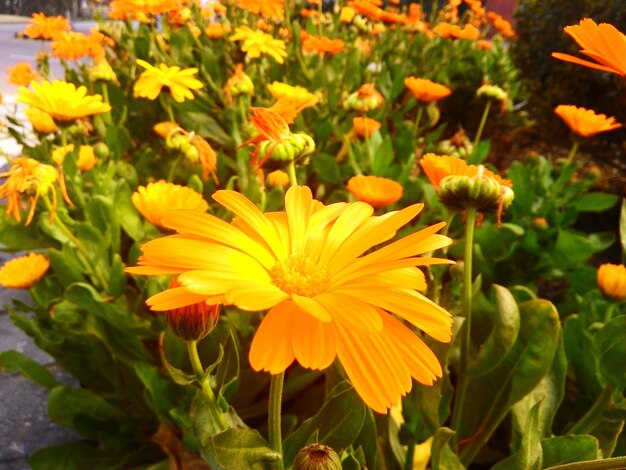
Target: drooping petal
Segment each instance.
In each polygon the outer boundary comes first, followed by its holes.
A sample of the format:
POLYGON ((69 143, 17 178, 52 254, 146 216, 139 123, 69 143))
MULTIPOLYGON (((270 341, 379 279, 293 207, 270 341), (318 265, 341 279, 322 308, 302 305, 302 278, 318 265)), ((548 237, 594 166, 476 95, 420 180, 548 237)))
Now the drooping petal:
POLYGON ((263 370, 273 374, 277 374, 283 372, 294 361, 295 357, 292 345, 292 322, 294 317, 292 311, 291 302, 285 301, 270 310, 263 319, 252 341, 249 356, 250 363, 253 369, 257 371, 263 370))
POLYGON ((298 312, 294 304, 294 309, 292 329, 292 347, 297 361, 305 368, 316 369, 321 370, 331 365, 336 356, 336 346, 332 326, 328 323, 320 321, 305 312, 298 312))

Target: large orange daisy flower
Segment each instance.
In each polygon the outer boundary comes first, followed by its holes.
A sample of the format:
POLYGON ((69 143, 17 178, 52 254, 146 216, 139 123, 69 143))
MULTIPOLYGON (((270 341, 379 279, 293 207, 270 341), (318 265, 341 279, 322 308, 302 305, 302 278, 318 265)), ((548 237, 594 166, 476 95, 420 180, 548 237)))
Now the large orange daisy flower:
POLYGON ((564 28, 565 32, 571 36, 582 48, 581 53, 593 59, 595 63, 566 54, 556 52, 552 53, 553 57, 558 59, 596 69, 617 74, 626 77, 626 36, 612 25, 605 23, 596 24, 592 19, 585 18, 577 25, 568 26, 564 28))
POLYGON ((36 39, 51 40, 57 33, 64 31, 70 31, 71 27, 67 19, 63 16, 55 16, 49 17, 40 12, 41 13, 33 13, 26 28, 24 29, 23 34, 32 39, 36 39))
POLYGON ((421 339, 391 313, 440 341, 449 341, 451 337, 451 315, 418 292, 426 288, 425 276, 417 267, 448 262, 447 260, 419 257, 425 253, 449 245, 452 240, 436 233, 444 224, 440 223, 411 234, 377 250, 372 248, 390 239, 421 211, 423 204, 418 204, 378 217, 372 215, 373 207, 362 202, 332 204, 327 206, 313 199, 309 187, 293 186, 286 193, 285 212, 263 213, 242 194, 232 191, 217 191, 212 198, 237 215, 230 224, 210 214, 187 211, 169 213, 161 222, 179 233, 143 244, 138 266, 127 269, 129 273, 148 275, 174 274, 182 287, 167 290, 147 300, 154 311, 165 311, 203 301, 236 306, 245 311, 269 310, 263 319, 252 342, 249 358, 254 370, 280 374, 296 360, 305 368, 324 369, 338 358, 358 393, 372 409, 384 413, 412 388, 412 377, 423 384, 430 384, 443 373, 439 361, 421 339))

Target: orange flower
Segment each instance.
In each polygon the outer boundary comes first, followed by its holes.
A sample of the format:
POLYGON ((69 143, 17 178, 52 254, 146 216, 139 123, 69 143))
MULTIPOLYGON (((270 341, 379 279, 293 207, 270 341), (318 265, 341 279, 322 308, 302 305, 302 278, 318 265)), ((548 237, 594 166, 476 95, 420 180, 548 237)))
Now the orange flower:
POLYGON ((55 132, 60 129, 55 123, 52 117, 47 113, 37 108, 33 107, 27 107, 23 110, 25 115, 33 127, 35 131, 45 134, 55 132))
POLYGON ((285 15, 283 6, 284 0, 237 0, 237 6, 241 8, 256 14, 259 14, 266 18, 271 18, 279 20, 283 20, 285 15))
POLYGON ((568 26, 564 28, 565 32, 571 36, 582 48, 581 52, 598 63, 591 62, 566 54, 556 52, 551 55, 558 59, 626 77, 626 36, 612 25, 605 23, 597 24, 591 19, 585 18, 577 25, 568 26))
POLYGON ((608 263, 600 266, 597 272, 597 282, 598 286, 605 296, 617 300, 622 300, 626 299, 626 267, 623 265, 616 265, 608 263))
POLYGON ((479 39, 481 40, 476 41, 476 45, 479 49, 486 50, 490 50, 492 49, 492 45, 491 41, 483 39, 479 39))
POLYGON ((348 181, 347 188, 350 193, 362 202, 366 202, 375 208, 382 208, 396 203, 403 196, 403 186, 395 181, 390 179, 376 176, 370 176, 358 175, 353 177, 348 181))
POLYGON ((0 267, 0 286, 12 289, 29 289, 42 278, 49 268, 49 260, 44 256, 38 253, 31 252, 26 255, 9 260, 0 267))
POLYGON ((432 30, 437 36, 444 38, 452 37, 453 38, 473 40, 478 38, 480 35, 480 31, 475 26, 468 24, 462 27, 450 23, 442 22, 433 27, 432 30))
POLYGON ((582 107, 578 107, 571 105, 559 105, 553 111, 562 119, 572 132, 582 137, 590 137, 600 133, 610 131, 622 127, 622 124, 616 122, 615 117, 608 117, 604 114, 596 114, 593 110, 589 110, 582 107))
MULTIPOLYGON (((438 189, 442 179, 451 175, 475 177, 479 171, 479 166, 475 165, 469 165, 462 158, 445 155, 437 155, 432 153, 428 153, 421 158, 420 163, 425 174, 436 189, 438 189)), ((481 171, 483 176, 493 178, 502 186, 512 188, 512 182, 504 178, 481 165, 481 171)))
POLYGON ((28 86, 32 80, 39 81, 43 78, 34 70, 32 68, 29 62, 20 62, 14 66, 5 68, 8 75, 8 79, 9 83, 19 86, 28 86))
POLYGON ((406 87, 410 90, 417 100, 428 103, 441 100, 445 98, 451 94, 452 90, 445 86, 427 79, 423 79, 410 76, 410 77, 405 78, 404 82, 406 87))
POLYGON ((210 24, 206 27, 204 31, 207 36, 212 39, 218 39, 223 38, 226 34, 230 32, 230 27, 222 23, 216 22, 210 24))
POLYGON ((354 9, 355 12, 363 16, 368 18, 373 21, 378 21, 380 18, 380 16, 383 12, 383 10, 379 8, 380 4, 366 0, 355 0, 348 2, 348 6, 354 9))
POLYGON ((72 32, 62 32, 55 36, 51 44, 52 54, 55 57, 65 60, 77 60, 87 55, 89 51, 89 46, 87 37, 84 33, 70 31, 72 32))
POLYGON ((387 11, 383 11, 379 17, 380 21, 385 23, 396 24, 405 24, 409 23, 409 19, 406 15, 387 11))
POLYGON ((34 13, 29 21, 29 24, 22 33, 32 39, 39 39, 50 40, 57 34, 64 31, 70 31, 71 27, 66 17, 60 16, 48 17, 43 13, 34 13))
POLYGON ((289 85, 285 83, 275 81, 268 85, 268 89, 274 98, 278 100, 270 109, 277 112, 291 125, 294 121, 296 116, 303 110, 309 107, 315 106, 319 100, 317 96, 302 87, 289 85))
POLYGON ((373 119, 365 117, 354 117, 353 120, 353 127, 355 132, 357 136, 362 138, 366 136, 370 137, 373 133, 373 132, 381 128, 381 123, 373 119))
POLYGON ((302 49, 306 52, 314 52, 322 55, 326 53, 335 54, 345 50, 345 43, 340 39, 333 39, 323 36, 316 37, 309 35, 302 43, 302 49))

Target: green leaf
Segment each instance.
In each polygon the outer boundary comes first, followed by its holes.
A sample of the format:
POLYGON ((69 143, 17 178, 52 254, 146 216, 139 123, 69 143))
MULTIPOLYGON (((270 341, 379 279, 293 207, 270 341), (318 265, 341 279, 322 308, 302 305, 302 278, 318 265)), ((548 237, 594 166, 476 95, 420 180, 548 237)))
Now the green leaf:
POLYGON ((152 365, 145 362, 137 362, 134 367, 135 372, 142 383, 144 387, 145 402, 151 405, 157 414, 164 415, 168 414, 169 410, 175 407, 175 403, 171 400, 174 395, 172 383, 165 377, 152 365))
POLYGON ((543 463, 545 468, 569 463, 593 460, 598 459, 598 442, 595 437, 587 435, 570 435, 568 436, 559 436, 543 439, 541 443, 543 451, 543 463))
POLYGON ((499 462, 491 468, 493 470, 540 470, 542 466, 541 430, 539 428, 539 407, 542 401, 537 401, 531 407, 523 428, 522 438, 519 450, 507 458, 499 462))
POLYGON ((65 288, 75 282, 82 282, 85 280, 84 275, 85 269, 78 260, 72 249, 68 245, 64 245, 62 251, 52 249, 48 250, 47 255, 54 271, 57 276, 65 288))
POLYGON ((495 295, 496 307, 494 318, 492 318, 493 329, 491 334, 480 349, 478 356, 474 364, 471 365, 468 374, 469 377, 476 377, 484 374, 496 367, 506 356, 513 345, 518 335, 520 320, 519 310, 516 302, 509 290, 502 286, 493 284, 493 287, 495 295))
POLYGON ((297 452, 308 443, 311 436, 317 434, 317 442, 328 445, 338 452, 352 444, 362 429, 366 415, 366 407, 351 385, 345 381, 336 385, 331 392, 327 400, 316 415, 304 421, 284 442, 283 450, 286 466, 291 465, 297 452))
POLYGON ((115 207, 120 219, 122 227, 127 234, 135 241, 139 241, 143 239, 144 235, 143 223, 131 201, 131 194, 128 185, 125 181, 121 180, 116 193, 115 202, 115 207))
POLYGON ((70 428, 76 428, 76 420, 81 416, 87 416, 97 421, 105 422, 110 421, 120 422, 124 420, 125 412, 107 402, 99 395, 86 389, 72 388, 63 385, 59 385, 51 390, 48 402, 48 412, 51 420, 64 426, 70 428))
POLYGON ((466 467, 462 464, 457 456, 450 448, 448 443, 450 440, 456 433, 452 430, 446 427, 441 427, 435 432, 431 448, 431 462, 432 470, 465 470, 466 467))
POLYGON ((626 315, 620 315, 606 323, 596 334, 594 342, 595 351, 597 351, 596 358, 598 362, 600 372, 604 378, 613 384, 619 390, 626 388, 626 369, 624 366, 624 358, 626 358, 626 315))
POLYGON ((223 406, 226 407, 228 397, 233 393, 239 378, 240 372, 240 360, 239 351, 240 347, 237 341, 233 330, 231 329, 225 346, 223 350, 223 358, 218 365, 216 373, 216 381, 218 393, 218 399, 223 406))
POLYGON ((480 164, 488 157, 491 145, 489 140, 480 140, 476 146, 473 150, 467 163, 476 164, 480 164))
POLYGON ((113 464, 118 460, 115 456, 104 451, 93 445, 81 442, 73 442, 44 448, 36 451, 28 457, 28 463, 32 469, 63 470, 91 470, 95 468, 113 468, 113 464))
POLYGON ((322 182, 334 184, 340 184, 342 180, 341 174, 336 159, 330 155, 321 153, 315 155, 312 161, 313 168, 322 182))
POLYGON ((111 294, 115 297, 119 297, 123 295, 126 283, 127 277, 126 273, 124 271, 124 264, 121 257, 118 253, 114 253, 112 262, 111 267, 111 271, 109 281, 109 289, 111 294))
POLYGON ((589 397, 593 397, 599 395, 603 389, 598 366, 595 355, 594 341, 593 336, 589 333, 585 327, 583 319, 577 314, 571 314, 563 322, 563 334, 565 349, 569 366, 573 370, 575 379, 583 394, 589 397))
POLYGON ((180 385, 188 385, 192 383, 195 379, 195 375, 188 374, 170 364, 165 354, 165 349, 163 346, 163 342, 164 334, 161 334, 159 341, 159 351, 162 362, 170 376, 174 382, 180 385))
POLYGON ((600 212, 608 210, 615 205, 619 198, 617 195, 613 194, 598 192, 589 192, 591 193, 584 194, 576 198, 572 202, 573 206, 579 211, 584 212, 600 212))
MULTIPOLYGON (((376 141, 372 138, 369 142, 373 152, 374 152, 371 170, 373 175, 384 177, 388 177, 391 176, 390 172, 392 169, 392 163, 394 159, 394 151, 391 136, 387 135, 382 140, 382 142, 374 148, 376 141)), ((373 137, 380 133, 376 132, 371 136, 373 137)))
POLYGON ((0 369, 9 372, 17 371, 25 377, 46 388, 51 389, 60 384, 48 369, 42 366, 32 359, 17 351, 13 350, 8 350, 0 353, 0 369))
POLYGON ((280 455, 268 447, 267 443, 257 431, 246 427, 239 428, 230 428, 201 442, 201 455, 213 469, 236 470, 248 469, 259 470, 266 468, 263 464, 280 460, 280 455))

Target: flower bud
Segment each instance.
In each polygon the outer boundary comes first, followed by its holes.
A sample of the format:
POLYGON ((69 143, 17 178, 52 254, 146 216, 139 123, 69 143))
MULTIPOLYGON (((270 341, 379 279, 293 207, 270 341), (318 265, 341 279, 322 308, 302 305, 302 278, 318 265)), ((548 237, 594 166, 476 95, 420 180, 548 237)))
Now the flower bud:
POLYGON ((451 210, 461 212, 470 207, 476 208, 480 212, 497 212, 500 205, 502 191, 502 187, 494 178, 479 176, 449 175, 442 179, 439 188, 439 197, 443 204, 451 210))
POLYGON ((111 66, 106 60, 103 60, 91 67, 90 66, 88 73, 91 81, 98 81, 98 80, 111 82, 117 84, 119 84, 117 77, 114 71, 111 66))
POLYGON ((261 142, 258 147, 257 151, 259 159, 264 160, 269 157, 270 160, 281 162, 287 162, 294 161, 299 163, 306 164, 307 158, 315 151, 315 143, 311 137, 302 133, 295 133, 287 137, 276 143, 268 141, 261 142))
POLYGON ((319 443, 318 443, 314 443, 306 446, 299 451, 294 459, 293 470, 341 470, 342 466, 341 461, 337 453, 330 447, 319 443))
POLYGON ((543 231, 547 230, 549 228, 549 224, 547 220, 543 217, 534 217, 532 221, 532 225, 535 229, 543 231))
POLYGON ((108 146, 103 142, 98 142, 93 146, 95 155, 99 158, 102 159, 107 158, 110 154, 110 150, 108 146))
MULTIPOLYGON (((208 305, 205 301, 170 310, 165 312, 165 321, 175 334, 180 338, 186 341, 193 340, 197 341, 205 337, 213 330, 219 319, 220 305, 208 305)), ((170 284, 170 288, 180 287, 180 284, 174 279, 170 284)))
POLYGON ((623 265, 618 265, 607 263, 599 266, 597 273, 597 280, 598 286, 604 295, 608 298, 616 300, 622 300, 626 299, 626 267, 623 265))
POLYGON ((357 111, 363 113, 369 112, 379 108, 383 104, 384 100, 383 96, 374 88, 373 84, 364 84, 357 91, 347 96, 343 103, 344 109, 357 111))
POLYGON ((500 87, 496 85, 491 85, 485 84, 478 88, 476 95, 480 97, 484 96, 490 98, 503 102, 508 101, 508 94, 500 87))

